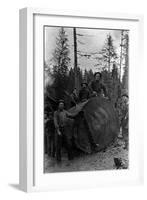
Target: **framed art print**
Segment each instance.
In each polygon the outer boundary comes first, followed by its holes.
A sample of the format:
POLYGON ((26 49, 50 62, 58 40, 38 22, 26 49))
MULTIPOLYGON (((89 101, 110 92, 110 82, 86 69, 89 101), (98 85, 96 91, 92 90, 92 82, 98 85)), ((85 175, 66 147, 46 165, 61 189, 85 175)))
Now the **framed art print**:
POLYGON ((39 9, 25 8, 20 11, 20 188, 26 192, 59 189, 86 188, 93 187, 125 184, 135 184, 142 183, 143 177, 143 132, 139 126, 140 120, 137 112, 139 105, 137 99, 140 69, 142 65, 142 34, 143 24, 142 16, 116 14, 81 12, 77 11, 73 12, 64 11, 49 11, 46 9, 39 9))

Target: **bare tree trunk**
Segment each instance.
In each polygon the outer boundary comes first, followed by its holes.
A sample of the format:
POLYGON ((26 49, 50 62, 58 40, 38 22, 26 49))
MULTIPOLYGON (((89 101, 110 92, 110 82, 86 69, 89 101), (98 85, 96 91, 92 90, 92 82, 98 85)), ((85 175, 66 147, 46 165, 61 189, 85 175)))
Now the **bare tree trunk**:
POLYGON ((110 48, 110 35, 109 33, 108 43, 109 47, 109 51, 108 64, 108 71, 110 74, 110 66, 111 68, 110 64, 111 66, 111 61, 110 48))
POLYGON ((121 74, 122 60, 122 56, 123 42, 123 29, 121 32, 121 42, 120 46, 121 46, 120 59, 120 73, 119 78, 121 83, 121 74))
POLYGON ((127 74, 126 75, 127 77, 125 79, 125 87, 128 91, 128 73, 129 69, 128 71, 129 65, 129 38, 127 33, 126 36, 126 49, 125 62, 125 66, 127 70, 127 74))
POLYGON ((110 51, 109 49, 109 54, 108 67, 108 71, 110 74, 110 51))
POLYGON ((75 87, 77 90, 78 93, 79 91, 78 75, 77 64, 78 66, 77 61, 77 41, 76 32, 76 28, 73 28, 74 43, 74 69, 75 83, 75 87))

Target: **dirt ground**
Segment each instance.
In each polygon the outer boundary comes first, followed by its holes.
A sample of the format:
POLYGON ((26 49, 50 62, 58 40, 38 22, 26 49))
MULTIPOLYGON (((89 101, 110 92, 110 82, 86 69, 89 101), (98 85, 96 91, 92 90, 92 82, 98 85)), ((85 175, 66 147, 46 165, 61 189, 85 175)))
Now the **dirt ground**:
POLYGON ((123 139, 116 139, 116 141, 104 150, 100 152, 89 154, 90 155, 84 154, 82 153, 75 157, 72 161, 68 161, 67 156, 68 155, 64 154, 62 156, 62 161, 61 163, 57 163, 55 159, 56 158, 52 158, 47 155, 45 155, 44 162, 44 171, 45 173, 58 172, 62 172, 79 171, 83 171, 102 170, 109 170, 116 169, 114 162, 114 158, 117 157, 117 158, 121 158, 123 165, 125 169, 128 168, 129 163, 128 162, 128 151, 125 147, 125 143, 123 139))

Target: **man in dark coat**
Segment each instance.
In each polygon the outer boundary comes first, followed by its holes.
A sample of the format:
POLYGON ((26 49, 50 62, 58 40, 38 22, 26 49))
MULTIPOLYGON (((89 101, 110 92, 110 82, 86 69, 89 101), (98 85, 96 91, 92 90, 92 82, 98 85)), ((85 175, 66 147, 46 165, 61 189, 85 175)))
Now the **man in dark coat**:
POLYGON ((79 92, 79 98, 81 102, 83 102, 89 99, 90 95, 90 92, 88 88, 88 84, 85 82, 84 81, 81 85, 81 90, 79 92))
POLYGON ((103 96, 107 97, 107 93, 105 85, 102 83, 102 74, 100 72, 96 72, 94 75, 94 79, 90 84, 90 88, 93 96, 93 93, 96 93, 98 97, 99 96, 103 96))
POLYGON ((66 148, 68 156, 68 159, 71 160, 73 159, 72 144, 72 135, 68 128, 68 127, 69 118, 74 118, 75 116, 64 109, 64 102, 65 101, 61 100, 59 102, 58 110, 54 112, 54 123, 56 131, 55 130, 56 136, 56 157, 57 161, 61 162, 61 154, 62 146, 64 145, 65 149, 66 148))

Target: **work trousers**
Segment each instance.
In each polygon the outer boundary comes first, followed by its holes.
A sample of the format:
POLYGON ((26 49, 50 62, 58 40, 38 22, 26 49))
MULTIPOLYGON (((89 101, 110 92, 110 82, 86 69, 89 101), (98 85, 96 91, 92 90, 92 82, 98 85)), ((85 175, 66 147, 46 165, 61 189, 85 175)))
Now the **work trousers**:
POLYGON ((48 133, 47 138, 47 154, 50 156, 55 157, 55 136, 53 135, 49 135, 48 133))
POLYGON ((58 133, 55 134, 57 134, 56 141, 56 157, 57 161, 61 161, 62 146, 63 148, 64 146, 67 152, 68 158, 68 160, 72 160, 73 159, 72 144, 71 138, 68 138, 66 133, 65 135, 65 129, 64 127, 60 127, 59 129, 61 133, 61 135, 58 135, 58 133))

